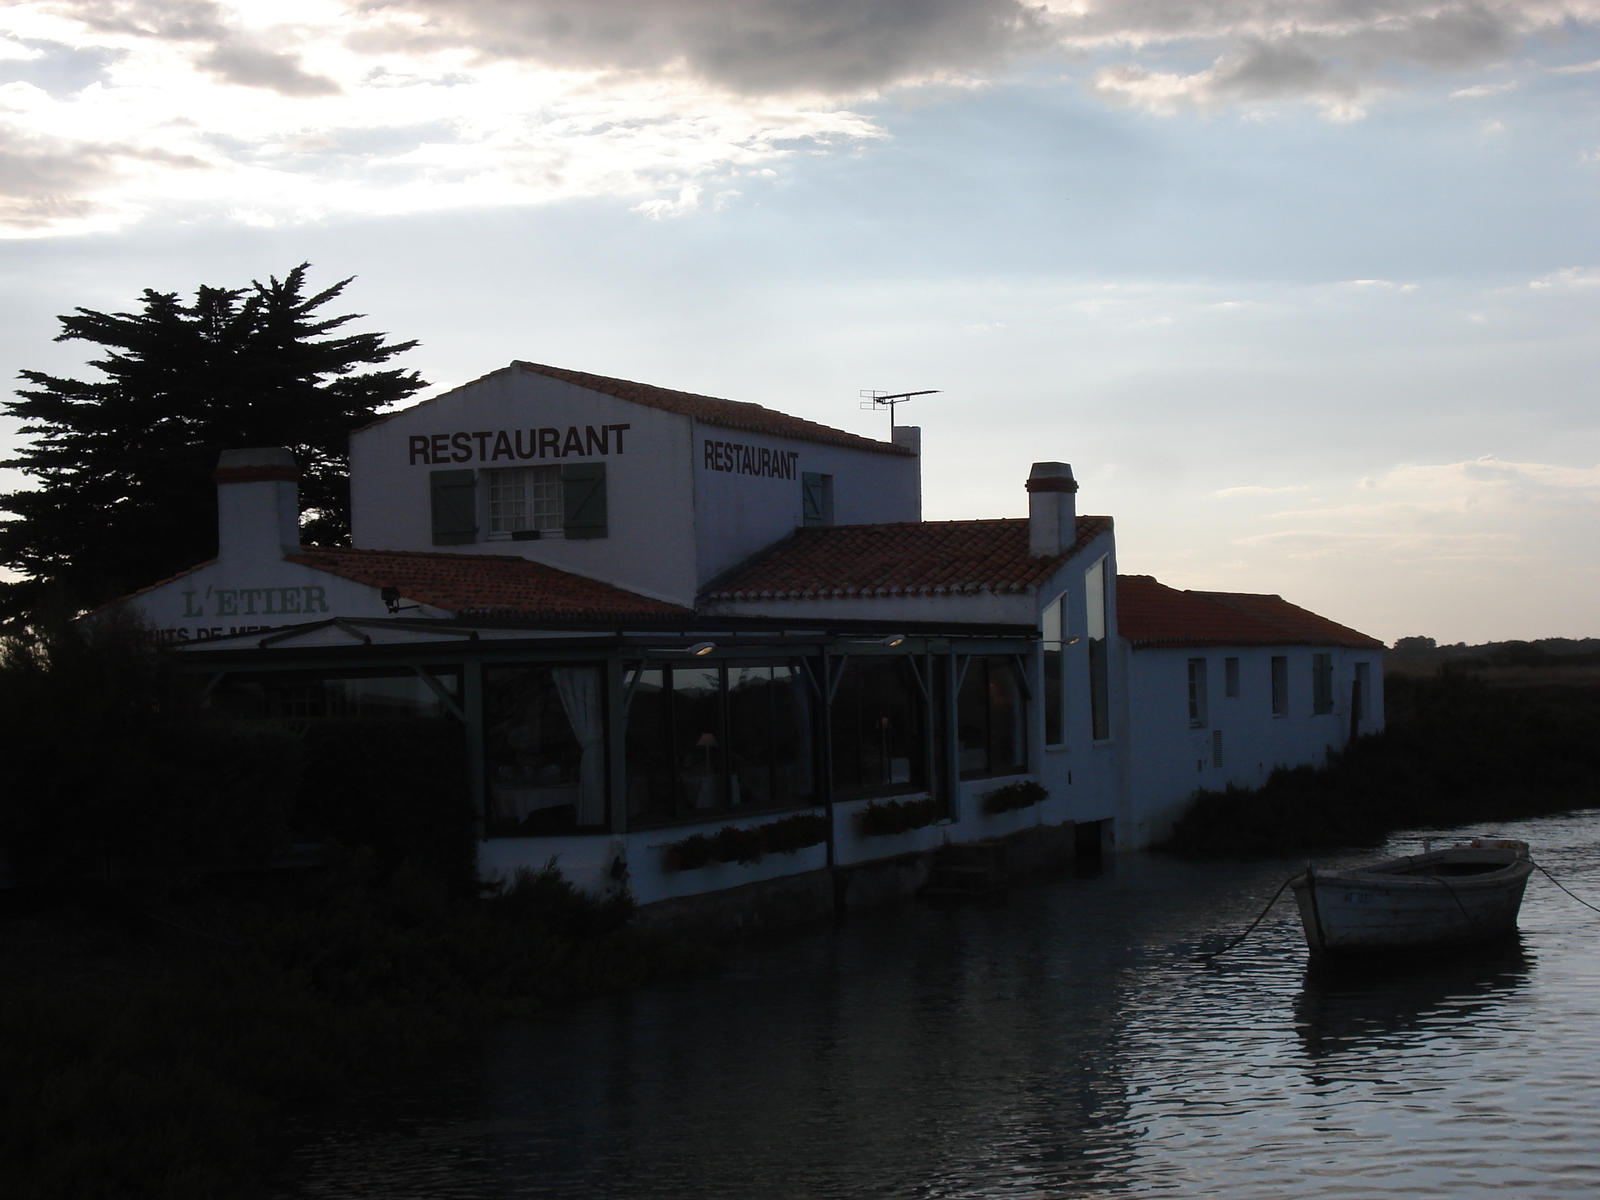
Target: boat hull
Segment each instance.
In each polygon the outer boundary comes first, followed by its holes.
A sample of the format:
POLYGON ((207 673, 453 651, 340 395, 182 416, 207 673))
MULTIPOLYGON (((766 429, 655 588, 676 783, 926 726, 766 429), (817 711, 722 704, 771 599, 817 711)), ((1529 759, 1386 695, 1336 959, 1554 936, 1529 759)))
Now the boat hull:
POLYGON ((1410 858, 1393 860, 1354 871, 1309 872, 1292 883, 1308 945, 1313 953, 1333 956, 1424 949, 1468 944, 1505 936, 1514 931, 1527 880, 1533 869, 1525 848, 1459 847, 1410 858))

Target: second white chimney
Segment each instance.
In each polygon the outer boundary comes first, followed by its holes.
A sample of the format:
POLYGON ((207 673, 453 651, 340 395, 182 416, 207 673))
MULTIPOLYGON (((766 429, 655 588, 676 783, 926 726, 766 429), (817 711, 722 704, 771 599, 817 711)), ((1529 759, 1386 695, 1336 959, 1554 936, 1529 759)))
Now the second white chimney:
POLYGON ((218 562, 234 564, 277 563, 285 555, 298 553, 300 513, 298 491, 299 472, 291 450, 279 447, 222 451, 213 476, 218 488, 218 562))
POLYGON ((1030 555, 1034 557, 1046 557, 1064 554, 1076 541, 1076 494, 1078 487, 1069 464, 1058 462, 1033 463, 1026 486, 1029 497, 1029 533, 1030 555))

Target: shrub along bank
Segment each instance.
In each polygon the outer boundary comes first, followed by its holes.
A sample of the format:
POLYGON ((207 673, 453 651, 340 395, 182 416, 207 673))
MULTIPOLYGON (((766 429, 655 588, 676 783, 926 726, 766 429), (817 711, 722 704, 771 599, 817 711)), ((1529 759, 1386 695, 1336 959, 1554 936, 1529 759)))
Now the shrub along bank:
POLYGON ((1478 822, 1516 819, 1600 804, 1600 688, 1562 687, 1503 689, 1449 672, 1436 679, 1388 677, 1386 731, 1360 739, 1319 767, 1280 768, 1259 788, 1200 792, 1161 850, 1204 855, 1257 855, 1375 844, 1393 830, 1416 827, 1448 828, 1478 822))
POLYGON ((280 1152, 285 1119, 465 1036, 485 1023, 711 966, 709 953, 638 932, 627 896, 602 899, 576 891, 552 866, 485 896, 471 882, 471 820, 460 778, 460 732, 448 722, 309 722, 293 726, 216 720, 195 709, 192 687, 170 674, 134 629, 74 625, 0 640, 0 751, 10 776, 0 794, 0 853, 23 888, 0 892, 0 1185, 7 1200, 227 1200, 263 1193, 280 1152), (311 872, 260 870, 290 843, 295 829, 340 846, 333 864, 311 872))

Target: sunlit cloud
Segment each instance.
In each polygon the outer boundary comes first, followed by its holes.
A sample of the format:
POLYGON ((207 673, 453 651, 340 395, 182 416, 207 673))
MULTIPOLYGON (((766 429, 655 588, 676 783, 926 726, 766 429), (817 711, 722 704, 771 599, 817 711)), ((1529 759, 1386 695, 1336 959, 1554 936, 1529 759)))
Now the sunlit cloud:
POLYGON ((1506 462, 1492 456, 1451 464, 1397 466, 1382 477, 1360 480, 1346 501, 1280 511, 1267 518, 1283 527, 1238 539, 1237 545, 1271 550, 1291 559, 1378 559, 1418 563, 1477 561, 1519 562, 1544 559, 1554 568, 1577 541, 1593 541, 1592 525, 1600 513, 1600 467, 1580 468, 1549 464, 1506 462))
POLYGON ((1568 267, 1551 273, 1529 282, 1528 287, 1535 290, 1556 289, 1576 289, 1600 286, 1600 269, 1590 268, 1568 267))
MULTIPOLYGON (((1252 0, 1224 5, 1152 0, 523 0, 38 0, 0 10, 0 230, 27 237, 113 228, 158 210, 267 224, 615 195, 645 219, 713 213, 738 201, 741 179, 777 170, 798 156, 878 143, 886 136, 871 107, 896 88, 986 86, 1023 62, 1048 58, 1104 101, 1158 112, 1309 101, 1336 119, 1356 119, 1406 72, 1462 72, 1507 62, 1533 32, 1594 20, 1600 0, 1487 3, 1378 0, 1356 7, 1315 0, 1252 0)), ((1458 88, 1459 96, 1488 95, 1516 85, 1506 80, 1458 88)))
POLYGON ((1257 486, 1251 485, 1234 487, 1218 490, 1214 494, 1220 497, 1255 495, 1268 495, 1303 492, 1308 492, 1312 490, 1309 485, 1290 485, 1275 487, 1257 486))

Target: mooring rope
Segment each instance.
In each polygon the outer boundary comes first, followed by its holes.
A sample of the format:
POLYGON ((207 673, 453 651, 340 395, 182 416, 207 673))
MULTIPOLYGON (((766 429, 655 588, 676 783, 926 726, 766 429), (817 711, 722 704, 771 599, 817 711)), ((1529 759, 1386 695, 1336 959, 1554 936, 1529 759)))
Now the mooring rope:
POLYGON ((1600 913, 1600 909, 1579 897, 1568 889, 1538 862, 1531 859, 1527 860, 1561 890, 1577 902, 1595 912, 1600 913))
POLYGON ((1449 893, 1471 928, 1476 928, 1477 923, 1471 913, 1467 910, 1453 887, 1443 875, 1436 875, 1431 877, 1443 885, 1449 893))
MULTIPOLYGON (((1302 877, 1303 872, 1289 877, 1281 884, 1261 911, 1243 932, 1218 950, 1194 955, 1190 961, 1206 963, 1236 948, 1256 929, 1284 892, 1295 880, 1302 877)), ((1529 858, 1529 862, 1562 891, 1575 901, 1594 912, 1600 913, 1600 908, 1579 897, 1558 880, 1541 864, 1529 858)), ((1435 880, 1445 887, 1471 925, 1476 925, 1475 920, 1462 904, 1455 890, 1443 876, 1432 876, 1435 880)))
POLYGON ((1294 880, 1300 878, 1302 874, 1297 874, 1288 878, 1280 885, 1266 905, 1252 922, 1240 935, 1218 950, 1193 956, 1192 962, 1208 962, 1221 955, 1230 951, 1243 942, 1256 928, 1294 880))

